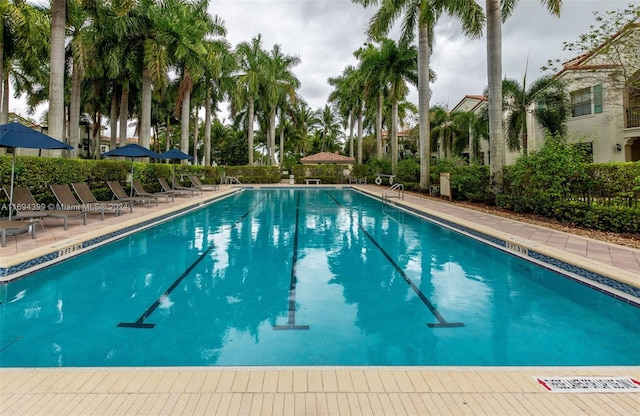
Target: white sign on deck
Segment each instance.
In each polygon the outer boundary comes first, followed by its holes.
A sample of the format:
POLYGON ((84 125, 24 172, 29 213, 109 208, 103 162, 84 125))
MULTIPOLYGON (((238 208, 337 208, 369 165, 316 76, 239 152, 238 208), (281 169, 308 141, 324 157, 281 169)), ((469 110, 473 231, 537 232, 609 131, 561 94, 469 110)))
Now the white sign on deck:
POLYGON ((640 381, 634 379, 629 377, 534 377, 545 389, 551 392, 557 393, 567 392, 565 393, 596 392, 604 392, 606 393, 619 392, 625 393, 636 392, 640 393, 640 381))

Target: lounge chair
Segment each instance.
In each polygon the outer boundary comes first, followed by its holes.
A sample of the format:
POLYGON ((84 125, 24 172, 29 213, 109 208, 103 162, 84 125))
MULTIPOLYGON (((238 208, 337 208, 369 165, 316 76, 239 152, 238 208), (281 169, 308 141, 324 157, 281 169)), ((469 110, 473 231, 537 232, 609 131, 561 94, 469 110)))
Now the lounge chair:
POLYGON ((129 212, 133 212, 133 201, 119 201, 115 202, 111 201, 98 201, 94 195, 86 182, 82 182, 78 183, 73 183, 72 186, 76 194, 82 203, 85 204, 95 206, 103 206, 105 210, 107 210, 116 212, 116 216, 121 215, 123 207, 129 207, 129 212))
POLYGON ((227 176, 226 173, 223 172, 221 179, 221 183, 226 184, 241 184, 240 180, 239 180, 238 176, 227 176))
POLYGON ((189 178, 195 188, 200 189, 203 191, 212 191, 219 190, 219 186, 216 184, 203 184, 200 180, 196 175, 188 175, 189 178))
POLYGON ((168 204, 170 196, 172 202, 174 201, 175 193, 173 192, 157 192, 153 193, 147 192, 144 188, 142 184, 139 180, 133 180, 133 188, 136 196, 142 196, 159 198, 164 197, 166 200, 168 204))
POLYGON ((151 202, 155 200, 156 206, 158 205, 158 197, 139 196, 141 195, 129 197, 126 192, 122 187, 119 182, 115 181, 107 181, 107 184, 111 190, 117 200, 121 202, 138 202, 147 203, 150 208, 151 202))
POLYGON ((0 223, 1 243, 2 247, 6 247, 6 239, 7 235, 15 235, 27 231, 31 232, 31 238, 34 239, 36 238, 35 231, 35 225, 32 221, 6 220, 1 220, 0 223))
MULTIPOLYGON (((86 225, 87 211, 46 210, 42 203, 41 205, 36 201, 28 187, 15 187, 13 193, 13 202, 17 215, 13 217, 16 219, 30 219, 48 217, 64 219, 63 220, 64 229, 67 230, 68 222, 68 218, 73 217, 82 217, 83 221, 83 225, 86 225)), ((9 195, 6 188, 5 189, 5 193, 9 195)))
POLYGON ((194 190, 200 193, 201 194, 204 192, 202 191, 204 190, 193 187, 191 187, 183 186, 178 183, 173 179, 172 178, 172 183, 173 189, 180 190, 189 190, 194 191, 194 190))
POLYGON ((158 181, 160 182, 161 186, 165 192, 173 192, 177 195, 188 195, 193 196, 195 192, 199 192, 199 190, 197 189, 172 189, 166 180, 167 179, 161 178, 159 176, 158 181))
POLYGON ((99 212, 101 216, 101 220, 104 220, 104 207, 86 205, 79 202, 74 195, 69 185, 65 184, 52 184, 50 187, 59 204, 60 208, 65 211, 73 210, 74 211, 85 211, 91 213, 99 212))

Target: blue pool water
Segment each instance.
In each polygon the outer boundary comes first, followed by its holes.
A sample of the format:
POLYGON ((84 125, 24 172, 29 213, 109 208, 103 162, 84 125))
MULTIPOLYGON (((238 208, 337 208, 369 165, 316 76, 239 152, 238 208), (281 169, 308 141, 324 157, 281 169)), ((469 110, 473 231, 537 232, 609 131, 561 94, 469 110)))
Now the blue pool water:
POLYGON ((247 190, 196 211, 171 220, 13 282, 2 288, 0 354, 1 367, 33 366, 374 365, 640 365, 640 309, 533 264, 352 191, 335 189, 283 190, 247 190))

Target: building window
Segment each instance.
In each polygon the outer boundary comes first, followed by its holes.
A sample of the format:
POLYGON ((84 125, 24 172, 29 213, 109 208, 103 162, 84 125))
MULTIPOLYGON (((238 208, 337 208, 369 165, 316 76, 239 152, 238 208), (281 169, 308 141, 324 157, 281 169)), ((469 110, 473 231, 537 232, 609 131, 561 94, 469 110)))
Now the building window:
POLYGON ((602 113, 603 111, 603 92, 602 85, 598 84, 593 87, 594 103, 594 114, 602 113))
POLYGON ((590 88, 585 88, 571 93, 572 117, 576 117, 584 115, 591 114, 591 92, 590 88))

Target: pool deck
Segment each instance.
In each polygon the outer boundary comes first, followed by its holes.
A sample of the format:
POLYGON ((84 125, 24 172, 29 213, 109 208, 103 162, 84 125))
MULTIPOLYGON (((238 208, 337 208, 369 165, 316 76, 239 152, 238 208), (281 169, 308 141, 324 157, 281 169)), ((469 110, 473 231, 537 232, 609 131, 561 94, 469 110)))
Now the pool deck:
MULTIPOLYGON (((640 392, 592 393, 550 393, 539 383, 535 377, 629 377, 640 381, 640 364, 628 367, 228 367, 104 368, 0 369, 0 415, 152 415, 165 414, 188 415, 600 415, 640 415, 640 392)), ((582 268, 614 278, 634 287, 640 287, 640 250, 624 247, 487 214, 444 203, 407 194, 402 204, 427 214, 503 240, 513 242, 513 246, 533 249, 582 268)), ((234 185, 222 185, 221 190, 190 198, 181 198, 149 208, 139 206, 118 218, 108 213, 102 222, 99 215, 90 215, 86 227, 78 219, 70 219, 68 230, 63 230, 61 219, 46 219, 44 229, 38 225, 36 239, 32 240, 28 233, 7 238, 7 247, 0 248, 0 268, 34 259, 60 249, 70 251, 81 243, 121 229, 191 207, 235 190, 234 185)), ((384 189, 373 185, 350 185, 379 197, 384 189)))

